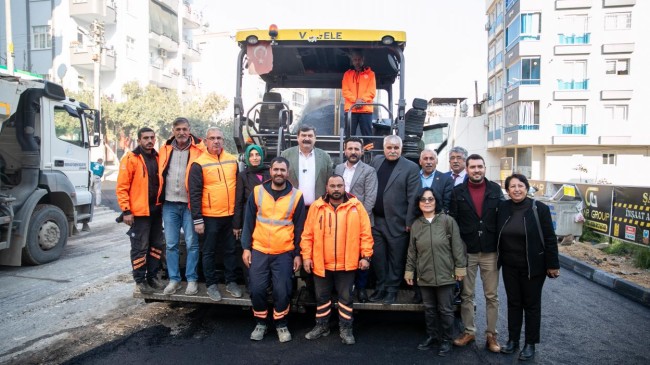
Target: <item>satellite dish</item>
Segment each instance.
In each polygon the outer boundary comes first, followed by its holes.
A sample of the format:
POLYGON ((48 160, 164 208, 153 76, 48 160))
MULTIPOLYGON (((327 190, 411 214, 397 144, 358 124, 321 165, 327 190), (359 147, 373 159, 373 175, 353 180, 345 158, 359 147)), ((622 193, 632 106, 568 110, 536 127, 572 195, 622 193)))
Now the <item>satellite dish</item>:
POLYGON ((67 66, 63 63, 59 65, 59 66, 57 69, 57 76, 60 78, 58 79, 63 79, 67 72, 67 66))
POLYGON ((460 105, 460 108, 461 112, 466 113, 468 109, 468 105, 464 102, 460 105))

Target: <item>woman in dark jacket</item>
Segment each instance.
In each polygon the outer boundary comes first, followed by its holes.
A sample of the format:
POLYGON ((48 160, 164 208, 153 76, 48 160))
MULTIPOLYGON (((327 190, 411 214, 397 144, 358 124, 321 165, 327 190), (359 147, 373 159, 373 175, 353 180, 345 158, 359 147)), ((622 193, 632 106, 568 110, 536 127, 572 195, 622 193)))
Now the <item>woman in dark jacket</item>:
POLYGON ((498 211, 499 238, 498 243, 498 263, 502 268, 503 281, 507 296, 509 340, 500 352, 509 354, 518 350, 522 323, 525 316, 525 345, 519 356, 519 360, 528 360, 534 357, 536 344, 540 340, 541 306, 542 289, 546 276, 556 279, 559 275, 559 263, 557 241, 552 222, 550 211, 547 205, 533 200, 526 196, 530 186, 526 177, 520 174, 513 174, 506 179, 505 184, 510 200, 501 202, 498 211))
POLYGON ((427 350, 435 343, 440 343, 438 355, 444 356, 451 351, 452 327, 454 321, 453 300, 456 281, 462 280, 466 273, 467 266, 464 243, 461 239, 458 226, 455 220, 441 211, 442 205, 438 195, 430 188, 425 188, 416 200, 420 214, 411 227, 405 275, 406 284, 413 285, 417 275, 417 284, 420 288, 425 308, 425 316, 428 338, 417 347, 421 350, 427 350))
POLYGON ((244 212, 248 198, 255 187, 265 181, 270 179, 269 168, 263 165, 264 155, 262 148, 258 145, 252 144, 247 147, 244 154, 246 168, 238 174, 236 185, 236 195, 233 222, 233 229, 236 239, 240 239, 243 225, 243 218, 244 212))

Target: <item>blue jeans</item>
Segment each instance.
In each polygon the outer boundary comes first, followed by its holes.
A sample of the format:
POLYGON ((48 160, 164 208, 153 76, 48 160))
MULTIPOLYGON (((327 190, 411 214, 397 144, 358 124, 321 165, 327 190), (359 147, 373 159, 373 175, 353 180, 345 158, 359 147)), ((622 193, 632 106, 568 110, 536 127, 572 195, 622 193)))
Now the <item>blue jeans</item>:
POLYGON ((163 205, 163 211, 162 216, 164 224, 164 232, 166 243, 166 255, 167 267, 170 281, 181 282, 179 266, 179 250, 180 230, 183 229, 187 251, 186 271, 185 274, 188 282, 198 281, 197 268, 199 257, 199 250, 198 235, 194 230, 194 226, 190 210, 189 209, 187 203, 177 202, 165 202, 163 205))

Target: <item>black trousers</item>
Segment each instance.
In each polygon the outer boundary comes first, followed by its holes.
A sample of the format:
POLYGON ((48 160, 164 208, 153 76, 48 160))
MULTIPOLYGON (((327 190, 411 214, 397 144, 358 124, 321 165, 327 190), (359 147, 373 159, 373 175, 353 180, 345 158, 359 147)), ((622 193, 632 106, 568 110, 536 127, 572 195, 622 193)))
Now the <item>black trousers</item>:
POLYGON ((130 239, 131 245, 130 255, 132 263, 133 277, 136 283, 144 282, 148 278, 154 277, 157 273, 160 265, 160 261, 164 246, 164 241, 162 229, 162 216, 159 209, 152 209, 152 215, 148 216, 134 217, 134 221, 127 233, 130 239))
POLYGON ((503 281, 507 296, 508 322, 509 340, 515 341, 519 342, 524 316, 525 318, 525 343, 530 344, 535 344, 540 342, 541 311, 541 299, 543 286, 546 276, 544 275, 539 275, 528 278, 528 272, 527 268, 521 268, 503 265, 502 268, 503 281))
POLYGON ((219 246, 223 248, 223 260, 225 271, 225 283, 236 282, 237 278, 236 274, 237 260, 235 245, 236 241, 233 233, 232 222, 233 216, 226 217, 203 217, 205 229, 204 233, 205 239, 202 249, 203 268, 207 287, 217 283, 215 255, 219 246))
POLYGON ((325 277, 321 277, 316 275, 313 276, 314 280, 317 303, 316 320, 317 324, 328 324, 331 312, 332 300, 331 302, 333 288, 336 288, 338 295, 338 304, 339 324, 342 328, 352 326, 353 319, 352 298, 352 291, 355 279, 356 270, 352 271, 329 271, 325 270, 325 277))
POLYGON ((452 340, 453 330, 454 314, 453 303, 455 284, 450 284, 436 287, 420 286, 423 302, 425 309, 425 320, 427 333, 430 337, 446 341, 452 340))
POLYGON ((374 240, 372 265, 376 278, 376 290, 384 290, 388 292, 397 292, 402 279, 404 275, 409 236, 406 232, 396 237, 392 236, 388 230, 387 223, 383 217, 375 217, 375 225, 372 229, 372 235, 374 240))

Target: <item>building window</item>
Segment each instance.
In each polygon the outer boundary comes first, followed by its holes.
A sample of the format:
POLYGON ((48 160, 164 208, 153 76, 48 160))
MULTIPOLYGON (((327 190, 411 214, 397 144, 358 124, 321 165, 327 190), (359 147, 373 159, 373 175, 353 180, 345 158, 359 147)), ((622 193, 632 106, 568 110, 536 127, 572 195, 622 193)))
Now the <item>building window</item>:
POLYGON ((628 105, 604 105, 605 113, 605 119, 611 122, 624 122, 628 120, 628 105))
POLYGON ((605 30, 620 30, 631 29, 631 16, 632 16, 631 12, 623 12, 621 13, 610 13, 605 15, 605 30))
POLYGON ((541 24, 541 13, 522 13, 515 18, 508 26, 506 29, 506 42, 508 49, 510 48, 520 40, 540 40, 541 24))
POLYGON ((135 39, 127 35, 126 40, 126 56, 131 59, 135 59, 135 39))
POLYGON ((587 67, 587 60, 572 60, 570 61, 565 61, 563 65, 562 78, 558 80, 558 90, 588 90, 587 67))
POLYGON ((581 14, 583 15, 571 15, 560 18, 559 35, 559 44, 590 44, 589 19, 587 15, 581 14))
POLYGON ((563 106, 562 120, 557 125, 557 134, 564 135, 586 135, 587 125, 585 121, 586 107, 583 105, 579 105, 575 106, 563 106))
POLYGON ((606 61, 606 74, 617 75, 629 75, 629 65, 630 59, 611 59, 606 61))
POLYGON ((519 61, 507 69, 507 87, 522 85, 540 85, 541 70, 540 68, 541 63, 539 57, 534 57, 532 58, 523 58, 519 61))
POLYGON ((50 49, 52 46, 52 40, 50 34, 51 27, 48 25, 41 26, 32 26, 32 50, 46 49, 50 49))
POLYGON ((603 165, 616 165, 616 155, 613 153, 604 153, 603 155, 602 153, 603 165))

